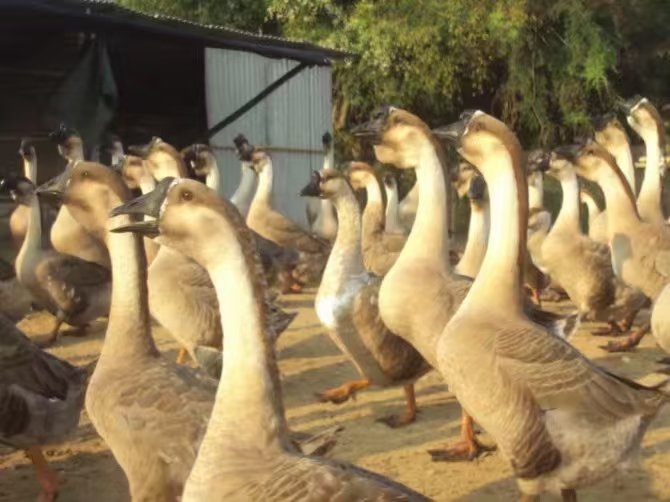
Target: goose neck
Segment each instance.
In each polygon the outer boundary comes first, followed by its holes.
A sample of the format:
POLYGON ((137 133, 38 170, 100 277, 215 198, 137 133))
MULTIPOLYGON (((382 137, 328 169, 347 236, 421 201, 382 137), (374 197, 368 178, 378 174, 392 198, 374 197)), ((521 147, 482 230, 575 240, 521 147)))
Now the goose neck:
POLYGON ((217 167, 212 167, 206 177, 206 186, 215 191, 219 194, 220 186, 220 175, 219 171, 217 167))
POLYGON ((554 224, 554 229, 559 230, 568 230, 576 232, 580 232, 579 196, 579 187, 577 177, 574 172, 566 172, 561 175, 560 181, 562 192, 562 202, 559 214, 554 224))
POLYGON ((489 188, 490 208, 490 230, 488 252, 485 257, 478 275, 464 303, 480 303, 518 312, 521 310, 521 279, 523 272, 523 261, 525 253, 528 212, 526 186, 526 181, 521 168, 509 152, 505 151, 494 158, 487 158, 479 167, 489 188))
POLYGON ((361 243, 361 217, 359 204, 353 193, 349 190, 345 193, 339 194, 333 202, 338 215, 338 226, 336 238, 325 269, 321 289, 330 289, 337 286, 347 277, 353 275, 363 274, 365 270, 363 263, 361 243))
POLYGON ((398 205, 398 192, 396 186, 389 187, 385 185, 385 189, 387 198, 386 210, 385 214, 386 220, 386 227, 387 231, 397 232, 401 227, 399 220, 398 205))
POLYGON ((258 175, 259 182, 255 198, 268 204, 268 205, 272 205, 273 176, 273 168, 272 163, 268 158, 266 165, 258 175))
MULTIPOLYGON (((112 268, 112 296, 108 327, 101 355, 101 361, 108 359, 126 360, 130 358, 160 357, 151 334, 150 319, 148 304, 147 269, 142 237, 132 233, 116 233, 108 231, 106 235, 106 243, 109 250, 112 268)), ((125 214, 109 220, 108 229, 131 223, 131 218, 125 214)), ((116 205, 122 204, 120 199, 116 205)))
MULTIPOLYGON (((22 281, 23 279, 23 267, 26 257, 36 252, 40 248, 42 241, 42 224, 41 209, 37 195, 32 195, 30 199, 28 218, 27 231, 16 260, 17 268, 17 274, 22 281)), ((25 263, 26 266, 33 266, 28 263, 25 263)))
POLYGON ((23 158, 23 164, 24 176, 36 186, 37 186, 37 160, 34 154, 31 159, 23 158))
POLYGON ((442 165, 435 150, 432 146, 422 148, 416 170, 418 190, 418 204, 415 221, 407 241, 396 263, 414 259, 440 260, 445 267, 449 268, 448 260, 449 250, 448 224, 447 217, 448 198, 445 179, 442 165))
POLYGON ((214 455, 221 450, 221 439, 226 438, 257 447, 260 452, 267 448, 280 447, 286 440, 286 426, 277 364, 274 349, 267 334, 262 285, 257 277, 252 277, 250 261, 254 260, 251 251, 245 250, 237 239, 223 237, 215 240, 226 240, 216 246, 216 253, 212 252, 206 266, 219 298, 226 298, 219 305, 225 339, 225 349, 223 353, 223 369, 217 393, 216 402, 203 445, 213 448, 204 455, 214 455))
POLYGON ((631 149, 627 141, 623 144, 612 148, 610 152, 614 157, 627 182, 631 189, 634 195, 636 192, 635 169, 631 149))
POLYGON ((238 209, 245 217, 253 197, 253 190, 256 180, 256 176, 253 171, 249 166, 248 163, 243 162, 242 166, 240 182, 235 192, 230 200, 238 209))
POLYGON ((614 234, 619 233, 630 223, 635 221, 639 221, 638 211, 633 197, 628 187, 624 186, 623 180, 611 169, 602 168, 597 174, 596 180, 604 193, 607 210, 607 222, 608 234, 611 238, 614 234))
POLYGON ((475 278, 479 272, 487 250, 490 221, 490 210, 488 201, 482 201, 475 203, 471 201, 470 205, 471 211, 466 245, 462 256, 455 268, 456 273, 470 277, 475 278))
POLYGON ((655 134, 651 137, 645 136, 644 138, 646 149, 646 165, 644 174, 644 178, 638 198, 638 207, 640 216, 643 220, 655 223, 664 223, 664 219, 661 210, 661 176, 660 172, 661 152, 659 146, 658 138, 655 134))

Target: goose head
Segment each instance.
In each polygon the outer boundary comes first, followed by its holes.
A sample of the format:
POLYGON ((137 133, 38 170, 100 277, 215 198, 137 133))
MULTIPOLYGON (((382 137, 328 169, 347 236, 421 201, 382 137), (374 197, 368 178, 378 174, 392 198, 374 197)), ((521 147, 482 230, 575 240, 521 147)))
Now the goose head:
POLYGON ((627 120, 632 129, 647 143, 656 143, 660 150, 661 154, 660 167, 662 176, 665 170, 665 136, 664 123, 658 110, 648 99, 637 96, 620 104, 627 116, 627 120))
POLYGON ((346 171, 346 175, 351 185, 354 190, 363 190, 371 183, 376 183, 377 181, 376 175, 374 169, 371 165, 364 162, 352 161, 346 171))
POLYGON ((623 185, 630 199, 634 201, 635 199, 622 171, 618 166, 615 158, 601 145, 594 141, 590 141, 583 145, 573 145, 562 147, 554 151, 560 150, 560 154, 567 158, 574 165, 578 175, 590 181, 598 183, 603 176, 613 173, 617 176, 623 185))
POLYGON ((90 162, 79 162, 71 167, 50 183, 40 186, 37 191, 40 196, 45 194, 60 198, 76 221, 87 231, 101 240, 105 242, 108 229, 108 214, 111 209, 131 197, 130 191, 118 171, 98 163, 90 162))
POLYGON ((83 147, 83 142, 78 132, 72 128, 68 127, 65 123, 61 123, 58 128, 49 134, 50 139, 57 144, 59 154, 68 161, 84 160, 83 147))
POLYGON ((559 181, 571 175, 575 171, 575 167, 572 162, 572 156, 571 152, 577 147, 568 146, 566 147, 559 147, 553 150, 548 156, 545 169, 548 175, 559 181))
POLYGON ((143 184, 152 182, 152 177, 143 159, 134 155, 124 155, 119 163, 111 167, 120 173, 127 186, 132 189, 138 189, 143 184))
POLYGON ((216 159, 212 150, 208 145, 202 144, 193 144, 182 151, 182 156, 187 165, 197 177, 206 177, 212 170, 216 169, 216 159))
POLYGON ((458 197, 462 198, 469 195, 469 191, 472 180, 476 177, 479 177, 477 170, 473 165, 465 161, 461 161, 458 166, 450 170, 450 180, 457 193, 458 197))
POLYGON ((331 133, 327 131, 322 136, 322 146, 323 144, 324 153, 328 153, 331 151, 333 144, 333 139, 331 133))
POLYGON ((329 199, 333 200, 352 191, 351 187, 342 173, 334 169, 322 169, 319 171, 314 171, 311 176, 310 182, 301 190, 300 195, 306 197, 315 197, 323 199, 329 199))
POLYGON ((204 267, 217 266, 225 256, 228 248, 237 241, 242 241, 245 255, 248 259, 253 260, 253 248, 251 234, 237 208, 231 203, 219 197, 217 193, 196 180, 177 178, 166 178, 157 184, 154 191, 121 205, 110 212, 110 218, 121 214, 150 216, 156 218, 140 224, 132 224, 115 228, 112 232, 132 232, 155 238, 156 242, 174 249, 192 258, 204 267))
POLYGON ((352 132, 355 136, 368 139, 372 142, 377 159, 382 163, 388 163, 402 169, 412 169, 418 167, 426 152, 440 149, 429 127, 418 117, 404 110, 391 106, 382 106, 373 112, 371 120, 354 128, 352 132))
POLYGON ((35 192, 35 187, 31 181, 23 176, 19 176, 14 174, 7 175, 7 177, 0 179, 0 193, 8 193, 13 200, 18 204, 25 205, 29 205, 35 192))
POLYGON ((475 207, 479 207, 484 202, 488 200, 488 194, 486 182, 482 176, 476 173, 469 179, 467 194, 470 201, 474 203, 475 207))
POLYGON ((137 156, 141 157, 146 161, 148 170, 155 179, 159 181, 166 177, 172 177, 186 174, 186 169, 182 158, 178 151, 172 146, 158 137, 153 137, 151 141, 144 145, 133 145, 128 148, 129 152, 137 156))
POLYGON ((23 138, 19 147, 18 154, 22 157, 24 161, 30 162, 34 162, 36 159, 36 152, 34 144, 31 139, 27 138, 23 138))
POLYGON ((594 131, 594 140, 604 147, 609 151, 615 151, 622 148, 629 148, 629 137, 624 127, 614 113, 609 113, 591 118, 594 131))

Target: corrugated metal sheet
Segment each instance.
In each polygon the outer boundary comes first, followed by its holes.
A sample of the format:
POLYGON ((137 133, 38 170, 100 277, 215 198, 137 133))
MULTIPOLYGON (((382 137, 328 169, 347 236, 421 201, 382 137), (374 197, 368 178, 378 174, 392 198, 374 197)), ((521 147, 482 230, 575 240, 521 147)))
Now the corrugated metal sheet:
MULTIPOLYGON (((305 70, 278 89, 262 102, 212 138, 211 143, 217 150, 217 155, 222 174, 223 195, 230 197, 234 192, 240 180, 240 163, 232 149, 233 139, 239 132, 245 134, 251 143, 270 146, 274 167, 274 195, 276 207, 283 213, 300 223, 306 224, 305 209, 306 203, 297 193, 308 182, 311 171, 322 167, 323 161, 321 138, 324 132, 331 130, 331 67, 314 67, 305 70), (300 152, 290 151, 292 149, 305 150, 300 152)), ((205 64, 208 122, 209 128, 231 113, 298 64, 292 61, 270 59, 250 53, 206 48, 205 64)))

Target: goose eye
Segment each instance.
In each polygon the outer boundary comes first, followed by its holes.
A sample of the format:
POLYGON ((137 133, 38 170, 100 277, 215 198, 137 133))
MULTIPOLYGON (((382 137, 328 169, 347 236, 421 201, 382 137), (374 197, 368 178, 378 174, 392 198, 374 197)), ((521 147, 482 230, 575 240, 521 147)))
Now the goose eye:
POLYGON ((89 176, 89 172, 87 171, 83 171, 82 173, 82 177, 87 178, 89 176))
POLYGON ((181 199, 184 201, 190 201, 193 199, 193 195, 192 192, 188 191, 183 191, 181 195, 181 199))

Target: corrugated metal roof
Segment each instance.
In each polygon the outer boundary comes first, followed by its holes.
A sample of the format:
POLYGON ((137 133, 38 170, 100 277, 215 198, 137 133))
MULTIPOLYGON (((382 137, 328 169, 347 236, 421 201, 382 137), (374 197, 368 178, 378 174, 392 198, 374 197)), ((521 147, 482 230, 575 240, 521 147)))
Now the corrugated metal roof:
POLYGON ((95 31, 109 29, 116 30, 121 29, 145 31, 160 35, 181 38, 206 46, 253 52, 267 57, 278 58, 285 58, 318 65, 329 65, 332 60, 346 58, 352 54, 300 41, 294 41, 272 36, 251 33, 211 24, 205 25, 158 13, 148 14, 119 5, 110 0, 3 0, 0 4, 0 14, 27 12, 34 14, 39 13, 49 15, 52 23, 59 16, 61 22, 71 22, 80 30, 91 29, 95 31))

